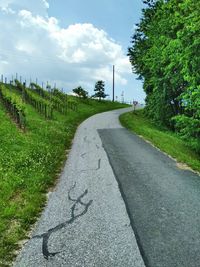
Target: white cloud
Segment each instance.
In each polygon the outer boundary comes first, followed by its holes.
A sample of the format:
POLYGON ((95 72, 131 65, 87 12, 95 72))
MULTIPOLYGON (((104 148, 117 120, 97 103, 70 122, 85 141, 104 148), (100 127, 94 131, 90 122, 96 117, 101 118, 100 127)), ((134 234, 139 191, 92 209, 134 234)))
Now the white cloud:
POLYGON ((42 0, 42 1, 44 5, 47 9, 49 8, 49 4, 46 0, 42 0))
POLYGON ((15 11, 10 8, 6 6, 4 7, 0 7, 1 11, 6 14, 15 14, 15 11))
POLYGON ((70 89, 78 85, 86 85, 92 88, 96 80, 101 79, 110 84, 112 80, 112 65, 116 63, 116 82, 124 86, 127 82, 124 75, 131 72, 131 67, 127 57, 124 54, 121 46, 111 39, 105 31, 96 28, 90 23, 69 25, 67 28, 62 28, 56 18, 48 16, 49 3, 44 0, 26 1, 28 0, 0 0, 0 26, 2 30, 0 38, 0 62, 5 64, 0 64, 0 73, 7 75, 11 75, 18 72, 24 77, 28 78, 32 76, 44 81, 56 81, 57 85, 70 89))
POLYGON ((47 1, 45 0, 36 0, 32 1, 24 0, 0 0, 0 8, 8 8, 12 10, 19 10, 23 9, 31 11, 33 14, 44 15, 44 16, 47 15, 47 10, 49 7, 49 5, 47 1))

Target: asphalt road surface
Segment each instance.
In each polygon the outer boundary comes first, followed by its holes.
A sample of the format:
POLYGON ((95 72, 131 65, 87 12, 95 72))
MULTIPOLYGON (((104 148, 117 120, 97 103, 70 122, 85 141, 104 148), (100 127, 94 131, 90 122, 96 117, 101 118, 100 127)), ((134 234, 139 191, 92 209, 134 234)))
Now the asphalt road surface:
POLYGON ((40 267, 47 266, 56 267, 60 266, 71 267, 95 266, 110 267, 144 267, 144 263, 137 245, 135 236, 131 226, 129 217, 115 177, 98 133, 97 129, 117 128, 121 128, 118 119, 119 114, 129 110, 124 109, 96 115, 83 122, 76 133, 72 148, 59 182, 57 186, 53 192, 49 193, 48 203, 31 236, 30 240, 26 243, 14 264, 15 267, 40 267))
POLYGON ((49 194, 48 204, 36 226, 31 239, 27 242, 14 265, 18 267, 45 266, 66 266, 139 267, 200 267, 200 177, 192 172, 179 169, 174 161, 143 140, 120 126, 117 116, 128 110, 119 110, 96 115, 85 121, 79 128, 75 137, 72 149, 60 180, 55 190, 49 194))
POLYGON ((190 171, 186 171, 178 169, 174 161, 137 136, 124 129, 108 129, 104 130, 99 130, 103 145, 107 153, 122 192, 136 237, 146 266, 151 267, 200 267, 200 177, 190 171))

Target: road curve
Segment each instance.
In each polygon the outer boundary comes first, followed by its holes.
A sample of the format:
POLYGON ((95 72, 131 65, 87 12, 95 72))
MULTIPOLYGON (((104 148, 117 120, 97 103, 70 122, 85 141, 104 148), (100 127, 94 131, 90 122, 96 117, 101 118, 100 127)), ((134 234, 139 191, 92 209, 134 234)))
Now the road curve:
POLYGON ((85 266, 122 267, 144 267, 144 263, 137 245, 135 236, 131 226, 129 217, 115 177, 97 130, 100 129, 122 129, 117 117, 130 109, 123 109, 104 113, 93 116, 81 124, 76 133, 72 148, 58 184, 53 192, 49 193, 48 203, 32 234, 30 240, 25 244, 14 265, 16 267, 53 266, 51 267, 61 266, 72 267, 77 266, 81 267, 85 266))

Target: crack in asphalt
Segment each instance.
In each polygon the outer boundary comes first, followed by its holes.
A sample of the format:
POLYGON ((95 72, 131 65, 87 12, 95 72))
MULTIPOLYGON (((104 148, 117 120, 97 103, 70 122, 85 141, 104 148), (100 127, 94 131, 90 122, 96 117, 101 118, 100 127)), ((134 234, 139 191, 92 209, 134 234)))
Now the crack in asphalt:
POLYGON ((81 157, 84 158, 87 153, 83 153, 82 155, 81 153, 81 157))
POLYGON ((54 233, 70 224, 71 224, 80 217, 86 214, 88 210, 90 205, 92 204, 93 200, 91 200, 87 203, 82 202, 82 198, 88 194, 88 189, 87 189, 77 198, 72 198, 71 195, 71 191, 76 188, 76 183, 74 183, 74 184, 70 189, 68 193, 68 200, 69 200, 75 203, 70 207, 71 211, 71 218, 68 220, 50 229, 46 232, 40 235, 37 235, 32 238, 42 238, 42 253, 45 259, 47 260, 51 257, 53 257, 60 253, 61 253, 61 251, 57 252, 49 252, 49 247, 48 249, 49 243, 49 239, 52 233, 54 233), (79 214, 75 214, 76 208, 78 204, 84 206, 84 210, 80 213, 79 214))
POLYGON ((80 173, 91 171, 96 171, 100 170, 101 166, 101 159, 99 159, 97 164, 97 168, 91 169, 80 170, 80 173))
POLYGON ((95 170, 99 170, 101 167, 101 159, 99 159, 98 162, 98 168, 95 170))

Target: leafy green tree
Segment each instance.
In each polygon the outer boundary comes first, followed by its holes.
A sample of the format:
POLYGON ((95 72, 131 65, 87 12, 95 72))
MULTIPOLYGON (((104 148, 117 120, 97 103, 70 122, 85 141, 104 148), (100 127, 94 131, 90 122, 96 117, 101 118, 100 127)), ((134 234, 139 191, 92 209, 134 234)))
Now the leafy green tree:
POLYGON ((74 89, 73 90, 74 93, 78 95, 78 96, 84 98, 82 99, 87 99, 88 97, 88 92, 85 90, 80 86, 74 89))
POLYGON ((95 85, 94 92, 95 90, 95 94, 91 97, 99 98, 99 100, 100 100, 105 98, 109 95, 105 94, 105 82, 101 80, 99 81, 97 81, 95 85))
POLYGON ((145 111, 148 116, 158 123, 169 127, 178 131, 186 138, 190 137, 192 141, 196 140, 196 148, 200 139, 200 102, 199 104, 200 78, 199 66, 200 58, 200 19, 199 21, 200 6, 197 0, 145 0, 146 7, 142 12, 142 17, 132 38, 132 44, 128 51, 129 58, 135 72, 144 83, 144 90, 146 93, 146 106, 145 111))

